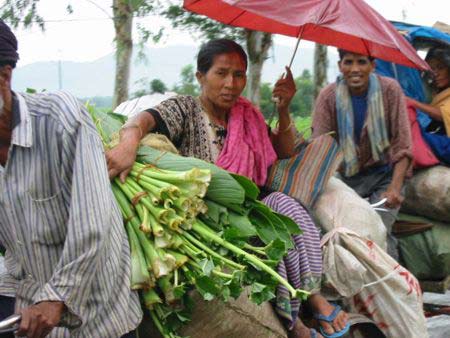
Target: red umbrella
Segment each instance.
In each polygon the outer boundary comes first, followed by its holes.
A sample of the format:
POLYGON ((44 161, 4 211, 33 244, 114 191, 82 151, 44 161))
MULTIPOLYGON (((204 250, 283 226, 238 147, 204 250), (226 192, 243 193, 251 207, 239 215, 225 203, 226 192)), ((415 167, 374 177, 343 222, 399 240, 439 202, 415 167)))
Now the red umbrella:
POLYGON ((362 0, 184 0, 184 6, 187 10, 204 15, 228 25, 246 28, 253 30, 286 35, 313 41, 321 44, 333 46, 357 53, 420 69, 429 69, 427 63, 420 58, 413 47, 396 31, 395 27, 362 0))

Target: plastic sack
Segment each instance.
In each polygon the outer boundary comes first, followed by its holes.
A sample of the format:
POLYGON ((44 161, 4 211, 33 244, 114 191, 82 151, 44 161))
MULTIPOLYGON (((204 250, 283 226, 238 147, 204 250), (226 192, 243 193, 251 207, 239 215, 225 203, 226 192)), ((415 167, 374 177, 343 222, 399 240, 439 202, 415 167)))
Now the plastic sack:
POLYGON ((415 338, 428 338, 425 318, 423 314, 423 304, 420 286, 416 278, 407 270, 400 265, 374 242, 363 238, 359 235, 343 227, 338 227, 323 236, 322 243, 324 250, 324 269, 327 286, 339 291, 345 290, 346 294, 344 302, 346 308, 349 312, 361 314, 373 320, 379 329, 389 338, 398 338, 402 337, 415 338), (338 264, 329 265, 334 260, 328 255, 338 253, 342 262, 338 264), (354 271, 359 271, 360 275, 355 278, 359 281, 346 286, 353 278, 354 271), (355 260, 359 263, 355 265, 355 260))
POLYGON ((353 231, 363 237, 373 241, 379 245, 384 250, 386 250, 387 244, 386 239, 387 235, 386 228, 377 212, 373 209, 367 201, 360 197, 357 193, 338 178, 332 177, 314 206, 312 212, 317 224, 326 232, 330 231, 334 228, 334 224, 339 224, 353 231))
POLYGON ((410 214, 423 216, 432 219, 445 222, 449 222, 450 218, 450 168, 442 166, 436 166, 434 167, 422 170, 414 175, 406 184, 405 200, 402 205, 401 211, 410 214))

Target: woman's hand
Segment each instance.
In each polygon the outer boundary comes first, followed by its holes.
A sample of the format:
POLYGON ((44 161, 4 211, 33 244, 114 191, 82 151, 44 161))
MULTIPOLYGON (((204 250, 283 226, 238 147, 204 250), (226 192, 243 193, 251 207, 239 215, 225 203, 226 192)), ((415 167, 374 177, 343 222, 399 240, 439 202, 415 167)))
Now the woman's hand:
POLYGON ((108 173, 110 178, 111 179, 118 176, 123 184, 127 176, 131 170, 134 163, 135 162, 140 140, 140 135, 135 135, 139 130, 132 128, 134 129, 125 129, 123 132, 120 143, 116 146, 105 153, 106 157, 108 169, 108 173))
POLYGON ((273 90, 272 96, 277 97, 279 101, 277 104, 277 108, 279 113, 287 113, 289 108, 290 103, 296 92, 296 87, 291 70, 287 67, 285 67, 286 71, 286 77, 282 78, 277 81, 273 90))

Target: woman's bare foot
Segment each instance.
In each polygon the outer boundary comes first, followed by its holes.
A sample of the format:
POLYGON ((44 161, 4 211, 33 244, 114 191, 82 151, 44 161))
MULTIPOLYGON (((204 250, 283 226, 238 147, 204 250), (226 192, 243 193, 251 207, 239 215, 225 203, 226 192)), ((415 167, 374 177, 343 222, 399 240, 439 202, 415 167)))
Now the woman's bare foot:
MULTIPOLYGON (((342 331, 346 327, 348 320, 348 316, 346 312, 340 311, 335 318, 332 323, 320 320, 319 321, 320 326, 322 327, 325 333, 330 335, 336 332, 342 331)), ((321 314, 325 316, 329 316, 334 310, 334 306, 327 301, 324 297, 319 294, 315 294, 310 296, 308 300, 312 308, 313 312, 317 314, 321 314)))
MULTIPOLYGON (((288 338, 311 338, 311 329, 306 326, 302 323, 300 319, 298 319, 295 324, 293 329, 290 331, 288 331, 288 338)), ((319 333, 317 333, 316 337, 319 338, 323 338, 323 336, 319 333)))

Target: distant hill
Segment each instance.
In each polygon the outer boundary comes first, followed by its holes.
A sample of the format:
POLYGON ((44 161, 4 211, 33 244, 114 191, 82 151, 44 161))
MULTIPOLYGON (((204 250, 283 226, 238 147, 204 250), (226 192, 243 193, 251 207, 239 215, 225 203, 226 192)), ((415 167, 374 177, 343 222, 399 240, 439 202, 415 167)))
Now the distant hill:
MULTIPOLYGON (((136 81, 143 78, 150 80, 159 77, 170 89, 179 79, 179 75, 183 66, 191 63, 195 65, 195 59, 198 47, 178 45, 161 48, 146 48, 145 53, 147 61, 139 61, 134 52, 131 72, 130 91, 134 92, 137 88, 136 81)), ((81 62, 61 61, 62 77, 62 88, 80 97, 111 96, 113 91, 115 62, 113 53, 91 62, 81 62)), ((13 88, 18 91, 23 91, 27 88, 33 88, 39 91, 44 89, 49 91, 58 90, 58 62, 51 61, 47 62, 39 62, 20 67, 14 71, 13 88)), ((262 82, 275 82, 284 71, 284 67, 290 60, 294 48, 278 45, 271 49, 269 58, 264 65, 262 82)), ((314 52, 312 48, 301 48, 298 52, 293 68, 294 76, 299 76, 304 69, 312 69, 314 52)), ((338 55, 329 53, 329 79, 333 80, 337 73, 336 63, 338 55)))

